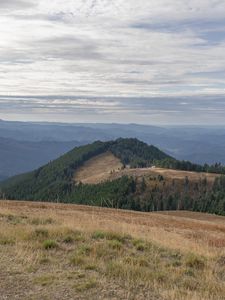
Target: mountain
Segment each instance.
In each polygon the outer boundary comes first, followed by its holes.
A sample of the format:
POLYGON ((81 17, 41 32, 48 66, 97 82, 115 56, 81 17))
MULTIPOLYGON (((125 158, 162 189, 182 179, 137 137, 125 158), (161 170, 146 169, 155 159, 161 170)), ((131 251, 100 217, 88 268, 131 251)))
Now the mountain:
POLYGON ((23 199, 48 200, 53 201, 58 197, 71 198, 71 189, 73 189, 73 180, 75 172, 84 162, 98 155, 109 151, 120 159, 121 163, 125 165, 131 165, 132 167, 149 166, 156 161, 161 161, 167 159, 172 160, 172 158, 155 147, 146 144, 135 139, 119 139, 115 141, 105 142, 98 141, 84 146, 75 148, 71 151, 54 161, 50 162, 46 165, 32 172, 15 177, 3 183, 2 186, 6 188, 5 192, 8 198, 23 199))
POLYGON ((62 141, 66 142, 71 141, 86 142, 92 142, 96 140, 108 140, 114 138, 115 134, 111 134, 100 128, 93 128, 85 126, 81 124, 50 123, 42 122, 44 123, 25 122, 0 121, 0 137, 8 138, 23 141, 62 141))
POLYGON ((2 181, 6 180, 7 177, 3 175, 0 175, 0 181, 2 181))
POLYGON ((84 146, 77 147, 59 158, 32 172, 13 177, 0 184, 1 198, 10 199, 74 203, 81 204, 112 207, 145 211, 172 210, 191 210, 221 214, 225 214, 225 179, 215 172, 225 175, 225 168, 220 165, 210 167, 193 164, 187 161, 179 161, 161 151, 157 148, 135 139, 121 139, 105 142, 98 141, 84 146))
POLYGON ((76 141, 66 142, 41 141, 37 142, 27 141, 20 141, 12 139, 4 138, 0 137, 0 181, 8 177, 33 170, 67 152, 76 146, 80 145, 80 143, 76 141))
MULTIPOLYGON (((152 144, 161 149, 166 153, 180 160, 189 160, 194 163, 202 164, 206 163, 210 164, 219 163, 225 164, 225 127, 220 127, 180 126, 178 127, 141 125, 133 124, 97 124, 85 123, 74 124, 56 123, 18 122, 0 121, 0 137, 20 141, 29 141, 34 142, 51 141, 66 142, 77 141, 81 144, 91 143, 97 140, 105 141, 116 139, 120 137, 125 138, 136 138, 145 142, 148 144, 152 144)), ((20 173, 25 171, 18 168, 20 173)), ((0 160, 5 158, 0 156, 0 160)))

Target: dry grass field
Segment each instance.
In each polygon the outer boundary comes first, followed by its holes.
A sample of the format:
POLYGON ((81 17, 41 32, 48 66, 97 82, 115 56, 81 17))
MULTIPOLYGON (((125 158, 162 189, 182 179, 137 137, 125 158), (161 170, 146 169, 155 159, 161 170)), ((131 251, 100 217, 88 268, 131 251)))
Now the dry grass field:
POLYGON ((144 213, 101 208, 59 204, 0 201, 0 299, 24 299, 44 299, 112 299, 197 300, 216 300, 225 299, 225 218, 201 213, 180 212, 144 213))
POLYGON ((81 182, 85 184, 97 184, 106 180, 110 179, 111 173, 120 170, 123 166, 119 159, 114 156, 111 152, 108 152, 101 154, 91 159, 84 163, 84 164, 81 168, 77 170, 75 174, 75 178, 74 178, 77 183, 81 182))
POLYGON ((196 181, 196 182, 202 179, 206 178, 209 183, 213 183, 216 177, 221 176, 217 174, 207 173, 195 172, 176 170, 161 168, 145 168, 131 169, 125 168, 125 169, 112 173, 108 179, 111 180, 124 176, 124 175, 138 177, 145 177, 161 175, 166 179, 175 180, 183 180, 187 177, 192 181, 196 181))
POLYGON ((159 168, 145 168, 131 169, 127 168, 123 169, 123 166, 119 159, 115 157, 112 153, 107 152, 93 158, 89 160, 81 167, 77 170, 75 174, 74 179, 77 183, 81 182, 84 184, 98 184, 105 181, 110 180, 114 180, 123 176, 143 177, 162 175, 164 178, 172 180, 183 180, 187 177, 192 181, 198 181, 201 179, 207 178, 207 181, 213 183, 215 178, 220 175, 209 173, 203 173, 183 171, 159 168))

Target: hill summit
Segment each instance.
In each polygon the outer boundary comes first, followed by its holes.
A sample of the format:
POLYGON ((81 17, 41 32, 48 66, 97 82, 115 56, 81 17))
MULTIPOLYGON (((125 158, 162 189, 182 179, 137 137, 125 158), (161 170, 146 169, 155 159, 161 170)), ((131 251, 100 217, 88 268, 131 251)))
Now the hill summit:
POLYGON ((123 139, 121 138, 114 141, 105 142, 97 141, 91 144, 75 148, 66 154, 42 167, 32 172, 17 176, 14 177, 1 184, 1 187, 8 199, 47 200, 54 201, 58 199, 67 199, 75 187, 74 176, 75 172, 87 161, 99 155, 109 152, 115 157, 117 158, 121 165, 136 168, 148 167, 155 163, 166 160, 174 161, 174 159, 158 149, 157 147, 147 145, 147 144, 136 139, 123 139))

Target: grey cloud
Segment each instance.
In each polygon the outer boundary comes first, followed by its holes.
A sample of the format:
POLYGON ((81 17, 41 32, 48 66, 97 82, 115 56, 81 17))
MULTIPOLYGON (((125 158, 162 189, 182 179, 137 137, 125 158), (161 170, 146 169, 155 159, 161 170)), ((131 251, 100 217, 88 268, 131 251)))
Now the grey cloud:
POLYGON ((86 111, 92 109, 103 110, 127 110, 136 112, 145 110, 148 111, 157 111, 170 112, 177 111, 192 112, 196 110, 205 110, 210 111, 213 113, 219 111, 225 111, 225 96, 212 96, 180 97, 148 97, 144 98, 126 97, 85 97, 53 96, 41 96, 37 97, 27 96, 0 96, 0 108, 2 109, 15 107, 14 108, 22 107, 27 109, 34 108, 49 108, 57 110, 63 109, 68 111, 77 109, 86 111))
POLYGON ((1 37, 0 58, 1 73, 0 78, 0 93, 7 93, 24 95, 55 94, 80 95, 89 97, 87 101, 74 98, 69 99, 34 98, 24 99, 20 98, 0 99, 0 111, 31 112, 35 111, 52 113, 92 115, 92 120, 102 112, 102 118, 120 118, 127 119, 126 114, 142 121, 141 115, 150 116, 162 114, 171 118, 180 113, 183 117, 186 111, 188 118, 199 113, 199 120, 204 119, 203 114, 214 116, 222 115, 224 111, 224 98, 215 96, 212 100, 205 96, 212 94, 225 94, 224 74, 225 54, 224 50, 225 32, 224 10, 219 8, 225 7, 222 1, 216 0, 221 6, 215 10, 214 1, 206 0, 198 2, 194 1, 164 0, 141 1, 131 0, 127 1, 115 0, 94 1, 72 0, 68 1, 24 0, 1 0, 0 7, 2 17, 0 32, 1 37), (178 95, 206 95, 201 98, 197 97, 183 98, 178 95), (113 94, 115 98, 102 98, 113 94), (153 98, 153 95, 169 97, 153 98), (194 11, 188 9, 194 7, 194 11))
POLYGON ((150 86, 154 85, 155 86, 160 85, 158 86, 169 85, 176 85, 190 84, 190 82, 183 80, 161 80, 163 79, 143 80, 138 79, 134 78, 136 79, 116 79, 115 82, 120 83, 131 85, 142 85, 146 86, 146 85, 150 86))
POLYGON ((24 97, 20 96, 10 97, 4 96, 0 96, 0 108, 1 114, 17 114, 18 116, 28 114, 35 114, 52 116, 61 116, 61 120, 68 121, 68 115, 71 118, 80 116, 85 119, 90 119, 94 122, 99 122, 99 120, 106 122, 110 120, 122 120, 125 122, 129 121, 132 115, 132 120, 141 120, 146 123, 153 123, 151 121, 179 123, 185 120, 185 124, 197 124, 207 122, 207 120, 216 120, 215 124, 224 124, 225 110, 225 97, 219 96, 177 97, 151 97, 147 98, 111 97, 79 97, 57 96, 24 97))
POLYGON ((28 14, 21 14, 23 13, 17 14, 11 14, 10 16, 12 19, 24 21, 46 21, 63 23, 68 24, 73 23, 73 22, 75 18, 74 14, 70 13, 65 13, 61 12, 57 13, 37 13, 31 12, 28 14))
POLYGON ((34 62, 34 61, 31 57, 30 53, 26 52, 28 51, 24 51, 17 49, 0 50, 0 64, 10 65, 23 64, 29 64, 34 62))
POLYGON ((61 60, 65 61, 70 60, 74 61, 79 60, 97 60, 103 59, 103 55, 98 52, 98 47, 93 43, 89 40, 81 39, 71 36, 65 36, 61 37, 58 37, 46 39, 35 40, 31 42, 27 42, 23 45, 21 45, 21 49, 12 49, 10 48, 6 50, 0 48, 0 63, 5 64, 27 64, 39 61, 52 60, 61 60))
POLYGON ((196 20, 172 21, 172 20, 164 22, 151 22, 147 21, 137 22, 129 25, 133 28, 141 30, 156 32, 173 33, 180 33, 184 32, 191 31, 203 41, 195 46, 204 45, 204 43, 207 45, 216 45, 221 43, 225 41, 225 23, 224 19, 214 20, 210 20, 210 21, 202 19, 203 20, 196 20))
POLYGON ((66 36, 61 36, 52 38, 39 40, 35 42, 36 47, 41 54, 50 58, 63 59, 69 60, 80 59, 101 59, 102 55, 98 52, 98 48, 94 41, 88 40, 84 38, 83 39, 76 37, 72 36, 68 36, 64 35, 66 36))
POLYGON ((37 5, 34 1, 30 0, 29 1, 25 0, 1 0, 0 3, 0 10, 19 10, 35 7, 37 5))

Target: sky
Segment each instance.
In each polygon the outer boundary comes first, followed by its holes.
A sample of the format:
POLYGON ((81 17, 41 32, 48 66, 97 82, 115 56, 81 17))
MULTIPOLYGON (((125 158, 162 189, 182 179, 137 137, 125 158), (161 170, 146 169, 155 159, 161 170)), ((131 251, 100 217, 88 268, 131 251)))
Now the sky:
POLYGON ((39 121, 86 122, 108 122, 154 124, 199 125, 225 125, 225 1, 217 0, 79 0, 0 0, 0 118, 6 120, 39 121))

